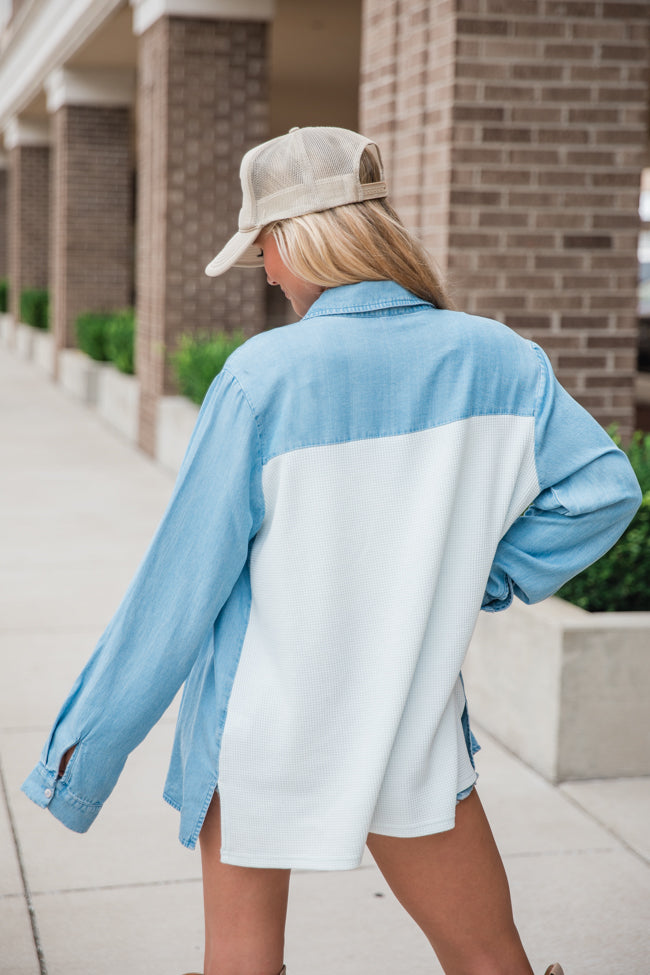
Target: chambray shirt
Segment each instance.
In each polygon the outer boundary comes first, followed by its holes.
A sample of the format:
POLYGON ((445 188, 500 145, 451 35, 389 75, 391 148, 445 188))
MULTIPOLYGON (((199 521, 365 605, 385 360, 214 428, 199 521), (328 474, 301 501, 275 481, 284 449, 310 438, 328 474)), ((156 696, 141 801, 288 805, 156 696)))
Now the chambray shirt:
POLYGON ((74 831, 86 831, 110 794, 127 758, 185 684, 164 798, 180 810, 180 841, 193 848, 213 793, 219 788, 222 814, 222 860, 259 867, 349 868, 359 864, 368 831, 405 837, 452 828, 456 796, 475 782, 463 729, 464 698, 460 670, 479 610, 504 610, 515 595, 528 603, 544 599, 615 543, 640 503, 640 491, 628 461, 596 422, 558 385, 544 351, 498 322, 434 308, 391 282, 367 282, 326 290, 300 322, 253 337, 232 355, 206 396, 167 510, 126 595, 62 708, 38 764, 22 789, 74 831), (61 758, 71 745, 77 745, 63 777, 57 777, 61 758))

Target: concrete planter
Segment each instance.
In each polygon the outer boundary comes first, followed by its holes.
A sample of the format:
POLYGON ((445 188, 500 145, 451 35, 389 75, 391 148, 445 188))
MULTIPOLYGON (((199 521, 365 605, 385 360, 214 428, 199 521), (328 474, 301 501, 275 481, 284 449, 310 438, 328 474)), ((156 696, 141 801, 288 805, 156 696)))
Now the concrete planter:
POLYGON ((650 613, 589 613, 555 597, 530 607, 516 600, 505 613, 481 614, 463 672, 472 716, 504 745, 552 782, 574 779, 607 778, 650 775, 650 724, 647 719, 650 684, 650 613))
POLYGON ((136 443, 138 439, 140 388, 138 379, 134 376, 122 373, 113 366, 106 363, 97 374, 97 386, 96 407, 99 415, 117 431, 132 443, 136 443))
POLYGON ((86 354, 77 349, 64 349, 59 354, 59 382, 66 390, 77 398, 89 405, 96 405, 98 393, 99 377, 102 371, 106 368, 104 363, 100 363, 92 359, 86 354))
POLYGON ((186 398, 181 396, 168 396, 159 398, 158 405, 156 450, 156 458, 163 467, 176 474, 179 469, 199 412, 199 407, 194 404, 186 398))
POLYGON ((37 329, 33 329, 34 333, 32 341, 32 358, 35 364, 46 372, 49 376, 53 377, 55 372, 55 351, 54 337, 50 332, 37 329))
POLYGON ((6 348, 14 348, 14 341, 15 337, 13 317, 8 313, 0 313, 0 341, 6 348))
POLYGON ((15 322, 15 349, 18 355, 27 360, 31 360, 33 355, 35 329, 31 326, 21 322, 15 322))

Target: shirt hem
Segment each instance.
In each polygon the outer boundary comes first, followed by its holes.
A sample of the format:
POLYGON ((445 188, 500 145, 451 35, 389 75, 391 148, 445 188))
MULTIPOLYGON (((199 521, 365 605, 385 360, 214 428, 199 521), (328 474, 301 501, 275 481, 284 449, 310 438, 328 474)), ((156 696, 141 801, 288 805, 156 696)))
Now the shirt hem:
MULTIPOLYGON (((411 838, 429 835, 454 829, 455 824, 455 813, 451 817, 410 825, 385 824, 372 822, 368 832, 399 838, 411 838)), ((457 802, 467 797, 478 781, 478 773, 474 772, 464 785, 464 780, 459 783, 456 798, 457 802)))
POLYGON ((238 866, 258 868, 305 870, 322 871, 350 870, 358 868, 361 864, 363 851, 356 857, 334 857, 329 859, 289 854, 276 856, 262 855, 257 856, 239 853, 222 849, 220 857, 222 863, 238 866))
POLYGON ((177 811, 180 812, 182 808, 182 804, 169 795, 166 791, 163 795, 163 800, 167 803, 173 808, 177 811))
POLYGON ((379 835, 391 836, 398 838, 410 838, 424 836, 447 831, 453 829, 455 824, 455 815, 444 819, 436 820, 411 826, 396 825, 376 823, 371 824, 370 832, 379 835))

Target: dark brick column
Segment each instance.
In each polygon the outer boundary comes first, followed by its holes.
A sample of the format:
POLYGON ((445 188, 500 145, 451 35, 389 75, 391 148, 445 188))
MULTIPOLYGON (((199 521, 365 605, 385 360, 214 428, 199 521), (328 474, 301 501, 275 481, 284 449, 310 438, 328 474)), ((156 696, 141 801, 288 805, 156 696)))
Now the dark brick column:
POLYGON ((466 0, 453 6, 445 2, 365 0, 361 109, 362 129, 386 144, 396 205, 448 272, 457 303, 463 309, 503 320, 547 349, 562 382, 603 424, 616 423, 629 434, 634 421, 634 379, 636 355, 636 283, 639 182, 647 141, 649 3, 643 2, 539 2, 535 0, 466 0))
POLYGON ((264 325, 264 276, 261 272, 233 270, 223 278, 208 279, 203 268, 236 228, 241 195, 238 173, 241 156, 249 147, 268 138, 267 31, 266 22, 213 20, 162 16, 146 27, 140 37, 138 73, 138 122, 137 367, 141 385, 140 446, 152 453, 155 446, 156 406, 159 395, 175 391, 169 359, 182 334, 240 329, 252 334, 264 325))
MULTIPOLYGON (((133 167, 131 147, 131 110, 127 105, 79 104, 75 101, 92 99, 93 92, 77 95, 79 73, 69 77, 65 72, 49 90, 49 104, 52 111, 53 158, 52 163, 52 323, 57 349, 75 345, 74 324, 79 314, 88 310, 112 310, 131 304, 133 295, 133 167)), ((95 98, 102 102, 101 86, 96 84, 95 98)), ((114 88, 113 81, 105 79, 109 94, 114 88)))
POLYGON ((47 289, 48 285, 50 152, 46 125, 15 119, 4 136, 8 150, 8 270, 10 297, 9 309, 15 320, 20 319, 20 293, 27 288, 47 289))

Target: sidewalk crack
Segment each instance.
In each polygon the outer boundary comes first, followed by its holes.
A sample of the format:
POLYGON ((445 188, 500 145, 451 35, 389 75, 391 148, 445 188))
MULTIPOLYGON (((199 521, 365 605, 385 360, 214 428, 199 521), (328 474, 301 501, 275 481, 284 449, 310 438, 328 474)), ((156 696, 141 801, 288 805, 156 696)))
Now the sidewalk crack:
POLYGON ((24 895, 29 917, 35 949, 41 975, 48 975, 47 967, 39 933, 36 914, 28 881, 15 822, 10 803, 1 761, 0 762, 0 788, 3 798, 11 831, 22 883, 24 895))
POLYGON ((619 834, 609 823, 591 810, 588 806, 583 804, 579 799, 562 789, 562 783, 559 788, 559 790, 564 798, 577 809, 587 816, 595 823, 612 837, 628 852, 646 866, 650 866, 650 860, 644 852, 636 847, 624 837, 619 834))

